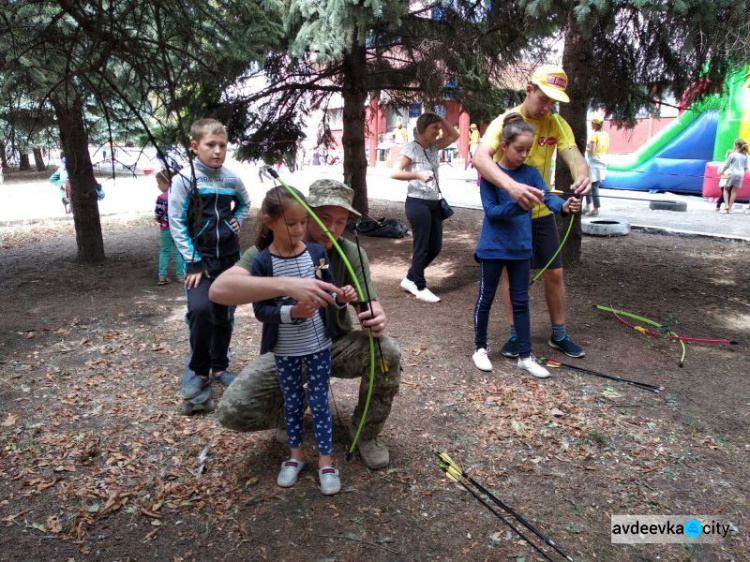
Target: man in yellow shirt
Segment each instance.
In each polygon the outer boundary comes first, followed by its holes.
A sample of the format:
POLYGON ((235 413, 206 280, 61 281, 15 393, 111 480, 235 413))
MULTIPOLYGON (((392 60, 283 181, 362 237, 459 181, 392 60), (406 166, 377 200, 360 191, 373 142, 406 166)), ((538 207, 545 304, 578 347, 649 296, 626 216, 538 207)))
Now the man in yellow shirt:
MULTIPOLYGON (((575 178, 571 189, 579 198, 591 190, 588 165, 575 144, 574 135, 568 123, 560 117, 552 115, 552 110, 557 102, 567 103, 570 99, 566 93, 568 78, 563 69, 554 65, 543 65, 535 70, 526 89, 526 96, 521 105, 508 111, 520 113, 535 130, 534 142, 525 163, 535 167, 549 185, 553 160, 556 150, 575 178)), ((547 264, 556 251, 559 244, 554 215, 543 203, 543 192, 533 187, 515 182, 496 165, 503 157, 501 141, 503 114, 492 121, 482 138, 473 160, 476 168, 485 179, 507 192, 518 205, 525 209, 532 209, 533 254, 531 267, 538 269, 547 264)), ((572 357, 584 357, 585 351, 571 340, 565 329, 565 291, 561 256, 558 255, 543 275, 545 294, 552 326, 552 333, 548 342, 551 347, 558 349, 572 357)), ((508 289, 507 274, 503 272, 502 291, 506 314, 511 327, 511 336, 500 352, 507 357, 518 357, 518 349, 508 289)))
POLYGON ((481 139, 479 131, 477 126, 474 122, 470 125, 469 148, 469 157, 466 163, 465 168, 466 170, 470 165, 473 167, 472 161, 477 148, 481 139))
POLYGON ((586 203, 583 213, 592 216, 599 216, 600 203, 599 188, 601 183, 606 177, 606 163, 603 157, 608 153, 610 140, 608 133, 603 131, 603 119, 597 116, 591 119, 592 132, 588 140, 586 150, 589 167, 589 175, 592 187, 591 193, 586 195, 586 203), (593 199, 593 211, 589 209, 593 199))
POLYGON ((401 118, 399 118, 397 124, 396 128, 394 130, 395 143, 402 145, 408 143, 408 136, 407 129, 403 125, 401 118))

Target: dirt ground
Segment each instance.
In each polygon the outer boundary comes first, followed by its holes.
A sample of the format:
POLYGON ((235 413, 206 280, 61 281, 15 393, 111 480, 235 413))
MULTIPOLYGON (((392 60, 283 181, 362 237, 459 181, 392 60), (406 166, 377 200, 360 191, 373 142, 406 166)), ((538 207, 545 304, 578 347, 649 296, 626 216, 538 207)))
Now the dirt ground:
MULTIPOLYGON (((343 493, 325 498, 317 489, 314 471, 306 470, 295 489, 279 489, 274 481, 285 450, 269 432, 242 434, 221 429, 213 415, 187 418, 179 415, 178 379, 188 348, 183 292, 178 284, 156 287, 158 233, 149 217, 127 222, 108 219, 104 224, 107 263, 96 267, 78 265, 71 222, 48 222, 0 229, 0 560, 272 560, 276 561, 537 560, 542 559, 469 494, 442 474, 431 447, 446 451, 478 480, 523 514, 577 560, 747 560, 750 555, 748 460, 750 428, 746 346, 750 338, 750 246, 713 240, 635 233, 615 239, 584 238, 582 267, 567 272, 568 329, 588 353, 583 360, 568 359, 547 347, 549 323, 540 282, 532 287, 532 333, 535 352, 617 375, 666 386, 660 394, 560 369, 544 382, 523 374, 497 352, 508 331, 499 302, 492 311, 491 330, 493 373, 481 373, 472 365, 472 313, 478 285, 478 267, 471 257, 481 222, 480 212, 460 210, 446 224, 444 252, 427 274, 432 288, 444 301, 434 306, 419 302, 398 289, 410 256, 410 239, 362 239, 371 259, 379 296, 389 316, 389 333, 402 344, 403 383, 383 438, 393 459, 388 470, 370 472, 357 460, 344 462, 345 425, 356 398, 356 382, 333 380, 337 461, 342 470, 343 493), (729 537, 714 545, 611 545, 609 527, 611 514, 712 514, 734 525, 729 537), (609 304, 668 323, 679 335, 733 338, 739 346, 689 345, 684 368, 678 368, 678 345, 638 334, 593 306, 609 304)), ((231 362, 238 371, 259 353, 260 327, 248 305, 238 310, 231 362)), ((380 204, 372 212, 403 219, 402 208, 380 204)))

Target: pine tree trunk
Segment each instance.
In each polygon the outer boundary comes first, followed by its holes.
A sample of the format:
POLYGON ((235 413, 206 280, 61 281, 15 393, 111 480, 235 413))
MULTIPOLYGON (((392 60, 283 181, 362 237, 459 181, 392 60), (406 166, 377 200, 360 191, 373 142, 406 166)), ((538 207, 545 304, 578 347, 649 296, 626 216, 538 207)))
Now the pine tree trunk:
POLYGON ((4 170, 8 168, 8 166, 6 151, 6 146, 5 142, 1 141, 0 142, 0 164, 4 170))
POLYGON ((42 149, 38 147, 33 149, 33 153, 35 162, 36 169, 41 172, 46 170, 46 165, 43 158, 42 149))
POLYGON ((71 185, 70 196, 75 228, 79 260, 88 263, 100 263, 105 259, 98 204, 95 188, 96 183, 88 149, 88 137, 84 123, 83 108, 81 100, 77 98, 63 102, 54 99, 53 104, 60 129, 61 145, 66 158, 66 165, 71 185))
POLYGON ((360 45, 355 45, 351 52, 346 54, 343 63, 343 97, 344 101, 343 118, 343 132, 342 141, 344 152, 344 179, 355 191, 353 207, 364 214, 368 212, 368 200, 366 179, 367 165, 364 141, 366 88, 365 89, 366 66, 366 49, 360 45))
MULTIPOLYGON (((563 67, 568 77, 567 92, 571 101, 567 104, 561 104, 561 114, 572 128, 576 144, 581 154, 585 154, 585 148, 587 140, 587 129, 586 120, 589 101, 589 74, 593 64, 593 50, 590 40, 583 37, 571 11, 568 17, 563 55, 563 67)), ((574 267, 580 264, 582 235, 580 225, 580 215, 576 215, 574 225, 562 252, 564 267, 574 267)), ((568 192, 572 183, 572 175, 562 160, 558 158, 556 167, 555 184, 557 188, 568 192)), ((573 214, 571 218, 560 222, 562 230, 561 237, 568 228, 568 220, 573 220, 573 214)))
POLYGON ((19 167, 19 171, 30 171, 31 169, 30 161, 28 153, 22 152, 20 154, 19 167))

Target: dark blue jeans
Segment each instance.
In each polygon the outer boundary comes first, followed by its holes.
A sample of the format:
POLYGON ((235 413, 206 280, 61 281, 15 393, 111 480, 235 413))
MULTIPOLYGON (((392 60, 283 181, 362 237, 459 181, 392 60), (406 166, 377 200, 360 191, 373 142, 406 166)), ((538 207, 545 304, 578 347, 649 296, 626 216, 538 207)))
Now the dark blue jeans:
POLYGON ((187 318, 190 334, 190 342, 192 350, 192 355, 189 366, 197 375, 204 376, 208 375, 211 370, 218 371, 225 371, 229 364, 229 349, 233 327, 234 312, 236 307, 216 304, 209 300, 208 294, 210 286, 219 274, 233 266, 239 260, 239 253, 218 260, 209 258, 203 259, 211 277, 202 279, 198 286, 186 291, 188 308, 187 318))
POLYGON ((490 310, 494 300, 503 268, 507 268, 514 322, 518 339, 520 358, 529 358, 531 351, 529 301, 528 290, 529 286, 530 260, 488 260, 480 259, 480 281, 479 292, 474 312, 475 340, 476 349, 482 348, 487 349, 487 336, 490 310))

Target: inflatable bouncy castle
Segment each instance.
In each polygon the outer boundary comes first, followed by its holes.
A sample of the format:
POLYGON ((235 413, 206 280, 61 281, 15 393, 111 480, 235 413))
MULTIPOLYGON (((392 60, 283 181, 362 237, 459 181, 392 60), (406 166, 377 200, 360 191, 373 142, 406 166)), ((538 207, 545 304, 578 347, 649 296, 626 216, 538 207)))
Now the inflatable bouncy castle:
MULTIPOLYGON (((644 191, 667 191, 680 193, 701 194, 705 197, 718 197, 720 193, 718 169, 725 159, 727 150, 731 150, 737 137, 750 141, 750 77, 747 67, 728 78, 727 95, 692 106, 635 152, 627 155, 608 157, 607 179, 602 183, 602 187, 644 191), (703 109, 717 106, 721 109, 703 109)), ((750 199, 750 173, 747 173, 737 199, 750 199)))

